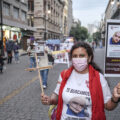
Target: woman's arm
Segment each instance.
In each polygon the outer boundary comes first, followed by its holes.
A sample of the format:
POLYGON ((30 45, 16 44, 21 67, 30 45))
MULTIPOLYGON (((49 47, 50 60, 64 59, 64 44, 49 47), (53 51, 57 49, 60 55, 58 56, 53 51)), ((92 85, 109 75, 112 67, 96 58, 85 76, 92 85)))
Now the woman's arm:
POLYGON ((105 105, 105 109, 110 111, 111 110, 115 109, 117 107, 118 103, 116 102, 119 100, 114 100, 117 98, 112 97, 105 105))
POLYGON ((112 110, 117 107, 118 103, 120 99, 120 83, 118 83, 117 86, 116 85, 113 91, 113 95, 111 99, 105 104, 105 109, 110 110, 112 110))
POLYGON ((42 104, 47 105, 56 105, 58 102, 58 95, 54 93, 50 96, 48 96, 44 94, 41 94, 41 100, 42 104))

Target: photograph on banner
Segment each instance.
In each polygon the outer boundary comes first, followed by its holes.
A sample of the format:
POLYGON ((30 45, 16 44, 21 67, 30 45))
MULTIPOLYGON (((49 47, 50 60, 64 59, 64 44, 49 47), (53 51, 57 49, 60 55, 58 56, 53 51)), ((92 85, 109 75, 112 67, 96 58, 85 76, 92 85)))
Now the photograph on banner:
POLYGON ((54 63, 60 63, 69 64, 69 59, 68 52, 65 51, 67 50, 62 50, 60 51, 55 51, 53 52, 54 56, 54 63))
POLYGON ((60 43, 60 50, 66 50, 70 51, 70 50, 74 44, 73 42, 67 42, 63 43, 60 43))
POLYGON ((37 60, 39 67, 45 67, 49 65, 48 63, 48 59, 47 54, 46 55, 44 50, 45 48, 45 42, 43 41, 39 41, 36 43, 38 43, 35 47, 35 48, 37 55, 37 60))
POLYGON ((35 49, 36 53, 41 53, 42 56, 44 53, 45 42, 43 41, 44 42, 40 41, 42 42, 37 42, 35 45, 35 49))
POLYGON ((105 59, 105 76, 109 76, 107 77, 111 76, 118 77, 120 76, 120 21, 116 20, 109 20, 107 21, 107 25, 106 40, 106 52, 105 56, 106 54, 105 59))
POLYGON ((46 45, 51 49, 49 50, 56 51, 60 50, 60 45, 61 41, 58 39, 49 39, 46 41, 46 45))

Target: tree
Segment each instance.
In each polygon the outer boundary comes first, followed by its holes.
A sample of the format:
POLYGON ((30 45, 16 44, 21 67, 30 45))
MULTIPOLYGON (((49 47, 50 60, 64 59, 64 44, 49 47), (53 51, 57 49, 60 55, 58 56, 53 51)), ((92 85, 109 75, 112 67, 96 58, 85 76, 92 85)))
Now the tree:
POLYGON ((77 41, 81 40, 82 41, 86 40, 88 37, 88 32, 87 28, 79 26, 81 25, 79 24, 77 24, 76 27, 72 27, 70 32, 70 36, 75 38, 77 41))
POLYGON ((93 33, 93 41, 97 42, 95 43, 98 44, 98 43, 101 39, 101 34, 98 30, 98 32, 93 33))

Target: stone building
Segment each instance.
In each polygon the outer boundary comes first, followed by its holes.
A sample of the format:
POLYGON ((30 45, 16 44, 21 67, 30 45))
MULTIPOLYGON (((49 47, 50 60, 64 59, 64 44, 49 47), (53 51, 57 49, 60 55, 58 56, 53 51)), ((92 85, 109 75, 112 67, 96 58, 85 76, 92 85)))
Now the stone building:
POLYGON ((108 4, 105 11, 104 19, 101 20, 102 31, 101 34, 102 32, 101 37, 104 42, 105 41, 105 37, 106 27, 106 21, 109 19, 120 19, 120 0, 109 0, 108 4))
POLYGON ((17 40, 17 41, 22 44, 20 45, 24 48, 22 49, 26 49, 26 44, 27 38, 28 38, 32 35, 35 30, 33 27, 29 26, 28 25, 27 17, 28 7, 28 0, 2 0, 2 18, 3 26, 2 24, 3 32, 3 40, 5 43, 5 39, 11 39, 15 41, 17 40))
POLYGON ((41 40, 53 39, 61 38, 62 34, 63 14, 64 2, 60 0, 34 0, 34 26, 37 30, 34 34, 35 38, 41 40))
POLYGON ((72 6, 72 0, 64 0, 65 6, 64 5, 63 18, 63 31, 64 37, 68 37, 72 26, 73 21, 73 17, 72 6))

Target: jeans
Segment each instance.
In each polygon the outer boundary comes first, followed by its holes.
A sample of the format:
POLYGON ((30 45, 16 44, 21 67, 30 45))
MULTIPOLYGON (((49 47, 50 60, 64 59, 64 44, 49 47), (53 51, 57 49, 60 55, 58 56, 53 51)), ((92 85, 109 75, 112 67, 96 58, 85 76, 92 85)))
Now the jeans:
POLYGON ((35 69, 36 65, 36 62, 35 57, 30 57, 30 67, 29 65, 30 68, 34 67, 35 69))
POLYGON ((19 61, 19 53, 14 53, 15 59, 15 61, 19 61))
POLYGON ((49 69, 44 69, 46 70, 40 70, 41 77, 43 82, 43 85, 47 86, 47 82, 49 69))

